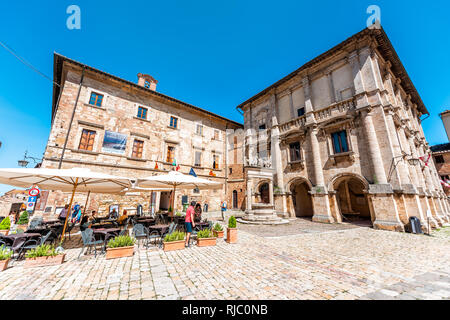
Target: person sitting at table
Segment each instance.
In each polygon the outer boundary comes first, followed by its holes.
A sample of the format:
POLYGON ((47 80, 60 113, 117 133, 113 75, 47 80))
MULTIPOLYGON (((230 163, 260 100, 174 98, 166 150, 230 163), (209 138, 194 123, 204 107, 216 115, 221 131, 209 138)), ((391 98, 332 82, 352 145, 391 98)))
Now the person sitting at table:
POLYGON ((117 219, 117 223, 120 225, 122 225, 124 222, 128 217, 127 210, 123 210, 123 214, 117 219))
POLYGON ((194 221, 196 222, 200 222, 201 220, 202 210, 201 205, 202 204, 198 203, 195 206, 195 214, 194 221))
POLYGON ((91 228, 92 224, 93 224, 93 220, 92 216, 86 215, 84 215, 81 220, 80 225, 80 231, 83 231, 87 229, 87 228, 91 228))
POLYGON ((97 217, 97 212, 94 210, 91 211, 91 216, 93 223, 98 223, 99 221, 99 219, 97 217))
POLYGON ((58 217, 58 218, 62 223, 66 223, 65 222, 68 212, 69 205, 67 203, 60 213, 58 217))
POLYGON ((118 214, 115 208, 114 208, 110 214, 109 214, 108 218, 111 219, 116 219, 118 218, 118 214))

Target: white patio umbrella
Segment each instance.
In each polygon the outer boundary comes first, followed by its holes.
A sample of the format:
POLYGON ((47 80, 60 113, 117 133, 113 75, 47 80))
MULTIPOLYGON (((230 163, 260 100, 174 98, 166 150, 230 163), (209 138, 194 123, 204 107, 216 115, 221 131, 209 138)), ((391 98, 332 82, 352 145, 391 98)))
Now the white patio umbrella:
MULTIPOLYGON (((132 184, 130 178, 116 176, 92 171, 85 168, 59 169, 31 168, 14 168, 12 169, 0 169, 0 184, 5 184, 17 187, 28 188, 32 186, 37 186, 42 189, 51 190, 59 190, 65 192, 72 192, 69 209, 72 207, 75 191, 82 192, 121 194, 125 188, 131 188, 132 184)), ((69 215, 67 214, 64 226, 62 237, 64 239, 65 232, 69 215)))
POLYGON ((165 187, 169 186, 173 187, 173 194, 171 207, 174 208, 175 194, 177 188, 189 189, 193 189, 197 188, 202 190, 207 189, 215 189, 220 188, 224 185, 218 182, 196 177, 192 175, 187 175, 176 171, 172 171, 167 174, 151 176, 144 178, 138 178, 136 185, 143 188, 147 187, 152 188, 165 187))

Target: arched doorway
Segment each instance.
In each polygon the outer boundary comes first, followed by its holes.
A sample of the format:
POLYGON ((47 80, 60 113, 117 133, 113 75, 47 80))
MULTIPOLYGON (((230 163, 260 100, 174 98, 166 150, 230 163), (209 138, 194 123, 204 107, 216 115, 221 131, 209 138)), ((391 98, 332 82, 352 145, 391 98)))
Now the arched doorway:
POLYGON ((310 189, 309 185, 304 181, 299 181, 291 184, 290 190, 292 197, 292 202, 296 217, 308 218, 312 218, 314 213, 311 194, 309 193, 310 189))
POLYGON ((170 201, 170 192, 161 192, 160 201, 160 207, 159 205, 160 210, 167 210, 169 209, 170 201))
POLYGON ((269 185, 268 183, 264 183, 260 186, 259 190, 261 202, 264 203, 269 204, 270 202, 269 185))
POLYGON ((336 200, 339 212, 343 222, 348 222, 363 225, 372 226, 372 221, 367 196, 365 190, 365 186, 361 180, 353 176, 343 176, 336 180, 333 186, 336 193, 336 200))
POLYGON ((237 190, 234 190, 233 193, 232 198, 233 196, 232 200, 233 208, 236 209, 238 208, 238 194, 237 190))

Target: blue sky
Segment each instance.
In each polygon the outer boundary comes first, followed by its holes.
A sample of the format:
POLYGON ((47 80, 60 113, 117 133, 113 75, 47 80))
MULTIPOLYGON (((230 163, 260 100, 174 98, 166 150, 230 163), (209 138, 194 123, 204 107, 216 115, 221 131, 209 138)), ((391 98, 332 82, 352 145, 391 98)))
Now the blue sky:
MULTIPOLYGON (((430 144, 446 143, 447 138, 438 114, 450 106, 449 56, 450 46, 449 1, 396 1, 252 1, 248 0, 170 1, 49 1, 1 1, 0 6, 0 39, 49 77, 53 76, 53 51, 131 81, 136 81, 138 72, 150 74, 159 81, 158 91, 240 122, 242 118, 235 109, 237 105, 338 43, 365 28, 368 15, 365 10, 373 3, 381 8, 381 22, 431 115, 423 124, 426 136, 430 144), (81 7, 81 30, 68 30, 66 9, 71 3, 81 7)), ((23 65, 5 50, 0 47, 0 163, 0 167, 16 167, 25 150, 35 157, 42 157, 50 130, 52 83, 23 65)), ((0 195, 11 188, 0 184, 0 195)))

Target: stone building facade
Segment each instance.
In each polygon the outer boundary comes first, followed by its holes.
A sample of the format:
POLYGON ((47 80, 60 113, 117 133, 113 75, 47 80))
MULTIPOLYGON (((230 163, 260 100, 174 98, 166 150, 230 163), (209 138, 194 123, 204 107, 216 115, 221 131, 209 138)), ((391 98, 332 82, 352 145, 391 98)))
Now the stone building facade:
MULTIPOLYGON (((229 196, 239 187, 237 196, 240 200, 246 191, 239 184, 240 177, 234 175, 238 170, 233 163, 228 162, 234 151, 233 147, 227 145, 227 141, 235 137, 227 137, 227 129, 231 136, 239 129, 243 133, 241 124, 165 95, 156 91, 157 81, 149 75, 138 74, 138 84, 130 82, 62 56, 55 53, 54 60, 54 79, 56 83, 53 94, 52 125, 42 164, 42 168, 59 168, 86 167, 94 171, 129 177, 143 177, 166 172, 175 169, 174 162, 179 167, 179 171, 188 174, 192 168, 199 177, 208 178, 223 183, 223 190, 177 190, 175 202, 175 210, 182 210, 182 200, 191 201, 208 202, 210 210, 219 210, 220 202, 229 196), (233 173, 229 175, 231 168, 233 173)), ((75 201, 82 205, 87 204, 87 210, 98 210, 100 214, 106 213, 115 206, 120 205, 119 210, 134 211, 139 203, 143 206, 144 211, 156 211, 169 209, 170 192, 132 192, 126 196, 114 195, 91 195, 87 203, 87 194, 77 194, 75 201)), ((69 202, 69 194, 53 191, 48 200, 48 205, 55 209, 69 202)))
MULTIPOLYGON (((432 152, 434 163, 435 165, 441 180, 441 184, 443 184, 443 188, 447 196, 450 196, 450 143, 442 143, 444 144, 435 145, 430 148, 432 152)), ((440 114, 447 136, 450 137, 450 110, 446 110, 440 114)))
POLYGON ((421 126, 421 116, 428 112, 383 29, 367 28, 309 62, 237 107, 244 112, 245 148, 245 176, 247 187, 246 220, 254 223, 279 222, 279 217, 311 217, 313 221, 332 223, 346 221, 365 220, 376 228, 403 231, 410 216, 416 216, 424 223, 429 211, 433 227, 449 221, 449 204, 442 188, 433 161, 426 167, 423 160, 431 152, 421 126))

